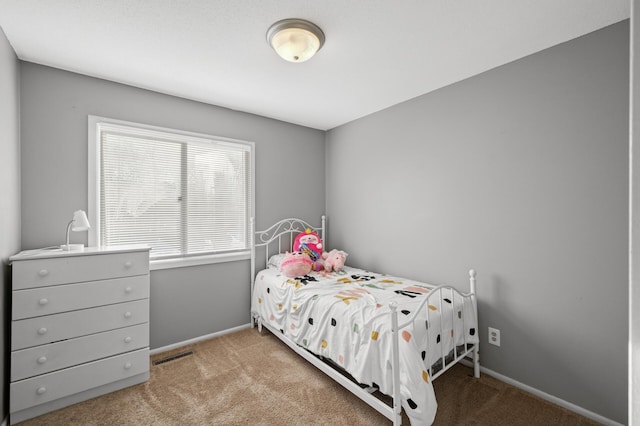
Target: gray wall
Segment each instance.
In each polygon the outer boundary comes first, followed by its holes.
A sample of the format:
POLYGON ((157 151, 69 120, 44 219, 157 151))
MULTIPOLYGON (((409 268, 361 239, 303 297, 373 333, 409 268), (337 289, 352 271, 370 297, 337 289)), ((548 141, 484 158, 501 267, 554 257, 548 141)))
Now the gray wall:
POLYGON ((328 232, 332 246, 347 250, 351 264, 439 284, 448 282, 468 289, 467 269, 477 268, 482 365, 494 371, 623 424, 627 417, 627 285, 629 22, 625 21, 328 131, 326 157, 328 232), (501 330, 502 344, 500 348, 486 344, 488 325, 501 330))
MULTIPOLYGON (((26 249, 57 245, 63 242, 67 222, 75 209, 87 209, 87 115, 95 115, 232 138, 254 141, 256 158, 256 214, 257 228, 262 229, 281 217, 298 216, 316 223, 324 212, 325 198, 324 132, 244 113, 148 91, 30 63, 21 62, 22 199, 22 247, 26 249), (297 179, 292 171, 299 170, 300 159, 310 159, 305 164, 305 179, 297 179)), ((151 347, 156 348, 249 323, 249 260, 220 264, 153 271, 151 275, 151 347)), ((87 236, 74 236, 79 241, 87 236)))
POLYGON ((0 340, 2 347, 0 355, 0 421, 4 420, 8 413, 8 403, 9 335, 10 313, 10 269, 7 263, 9 257, 20 250, 20 152, 19 117, 19 62, 2 29, 0 29, 0 183, 2 187, 2 196, 0 196, 0 258, 1 262, 0 279, 0 306, 2 319, 0 329, 0 340))
POLYGON ((631 113, 630 117, 631 125, 631 179, 630 197, 632 206, 630 225, 630 246, 631 250, 630 263, 630 283, 629 348, 629 378, 630 382, 629 391, 629 413, 628 424, 633 425, 640 424, 640 190, 640 38, 640 32, 638 26, 640 15, 640 8, 637 2, 631 2, 631 19, 633 23, 631 27, 631 53, 632 57, 631 72, 631 113))

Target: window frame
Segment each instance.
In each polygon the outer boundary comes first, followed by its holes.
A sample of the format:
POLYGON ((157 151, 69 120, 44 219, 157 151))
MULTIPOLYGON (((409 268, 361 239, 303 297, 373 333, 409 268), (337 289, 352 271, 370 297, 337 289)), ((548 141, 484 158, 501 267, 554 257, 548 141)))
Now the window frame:
MULTIPOLYGON (((91 224, 88 234, 88 246, 96 246, 101 244, 99 240, 100 230, 100 163, 101 127, 117 126, 128 127, 140 131, 158 132, 175 135, 177 139, 187 143, 189 139, 196 139, 202 141, 202 139, 211 140, 227 143, 245 145, 249 150, 250 162, 249 166, 251 175, 249 180, 250 204, 247 220, 247 228, 250 233, 249 221, 255 214, 255 142, 241 140, 151 125, 92 115, 88 115, 88 217, 91 224)), ((150 270, 156 270, 236 261, 250 259, 251 248, 249 245, 246 250, 242 250, 230 253, 208 254, 166 259, 150 259, 150 270)), ((249 243, 252 241, 249 235, 249 243)))

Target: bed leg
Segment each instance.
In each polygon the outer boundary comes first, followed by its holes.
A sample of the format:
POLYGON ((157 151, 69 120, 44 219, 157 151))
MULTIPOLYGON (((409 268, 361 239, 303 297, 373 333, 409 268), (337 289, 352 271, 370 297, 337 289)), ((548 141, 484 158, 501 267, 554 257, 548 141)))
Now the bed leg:
MULTIPOLYGON (((476 289, 476 272, 474 269, 470 269, 469 272, 470 285, 470 289, 471 297, 473 302, 474 310, 475 323, 478 324, 477 306, 476 289)), ((480 361, 479 346, 479 342, 474 345, 473 355, 474 377, 479 379, 480 375, 480 361)))
POLYGON ((262 323, 260 315, 252 312, 251 314, 251 318, 250 325, 251 323, 251 328, 255 328, 257 325, 258 331, 261 335, 262 333, 262 323))
POLYGON ((478 345, 476 345, 473 351, 473 356, 474 376, 476 378, 480 378, 480 358, 479 349, 478 345))

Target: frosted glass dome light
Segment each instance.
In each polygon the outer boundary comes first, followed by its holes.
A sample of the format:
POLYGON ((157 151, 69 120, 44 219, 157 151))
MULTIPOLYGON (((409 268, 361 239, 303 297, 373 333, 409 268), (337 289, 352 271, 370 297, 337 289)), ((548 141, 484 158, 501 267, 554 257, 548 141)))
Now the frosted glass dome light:
POLYGON ((308 21, 300 19, 287 19, 276 22, 272 25, 267 32, 267 41, 278 54, 282 58, 290 62, 303 62, 309 59, 323 46, 325 39, 324 34, 320 28, 314 24, 308 21))

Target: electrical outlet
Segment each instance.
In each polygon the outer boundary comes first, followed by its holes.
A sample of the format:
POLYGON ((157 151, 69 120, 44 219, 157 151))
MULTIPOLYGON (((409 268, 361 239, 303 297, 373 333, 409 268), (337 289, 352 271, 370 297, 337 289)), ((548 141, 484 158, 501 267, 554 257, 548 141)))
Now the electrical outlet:
POLYGON ((495 328, 489 327, 488 328, 488 343, 496 346, 500 347, 500 330, 495 328))

